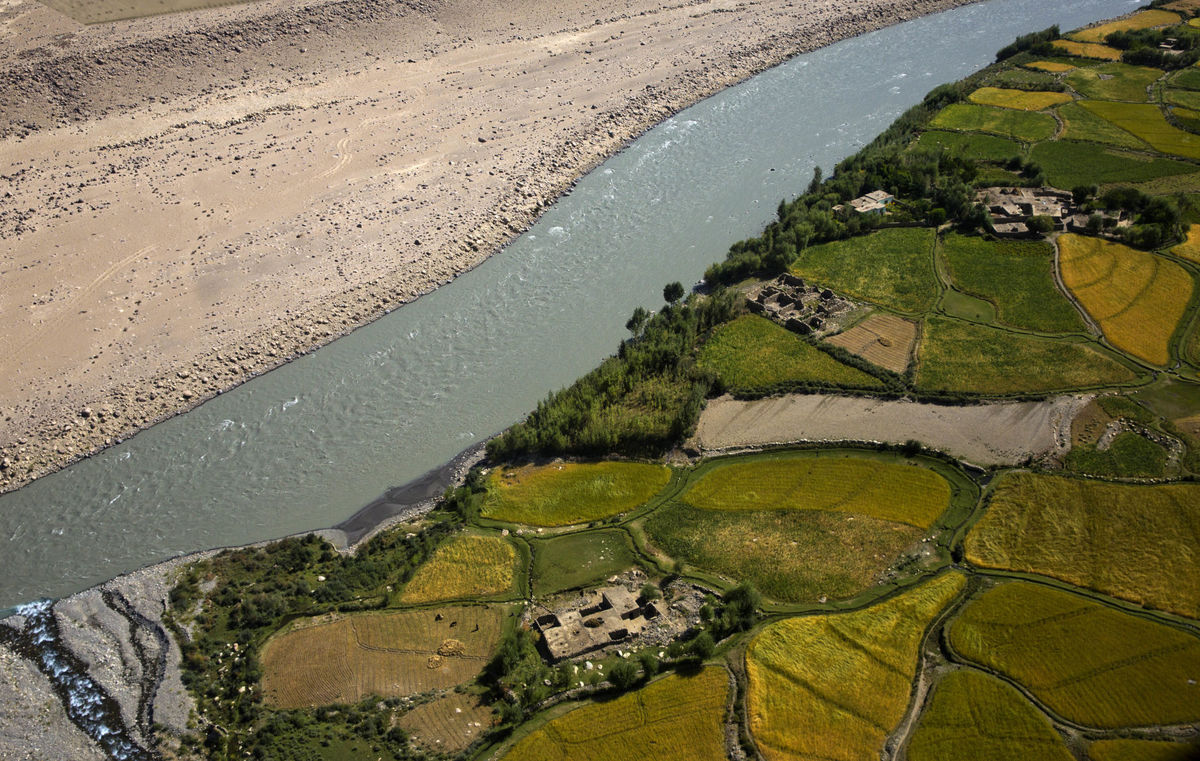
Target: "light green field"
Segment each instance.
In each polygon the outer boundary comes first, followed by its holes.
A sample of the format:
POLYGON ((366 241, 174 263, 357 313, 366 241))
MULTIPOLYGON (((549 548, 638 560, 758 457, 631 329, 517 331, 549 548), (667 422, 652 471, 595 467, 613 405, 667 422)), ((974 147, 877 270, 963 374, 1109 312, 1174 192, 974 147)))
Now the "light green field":
POLYGON ((768 598, 789 603, 814 603, 823 597, 834 600, 848 598, 868 588, 906 550, 921 539, 924 532, 917 527, 856 514, 815 510, 704 510, 680 503, 657 510, 646 519, 645 532, 652 543, 666 554, 693 567, 738 582, 750 582, 768 598))
POLYGON ((848 456, 820 456, 798 453, 746 460, 736 458, 716 464, 685 491, 679 500, 703 510, 737 511, 790 510, 816 510, 854 513, 924 528, 931 526, 950 504, 950 486, 946 480, 931 470, 919 466, 848 456))
POLYGON ((1183 131, 1169 124, 1157 105, 1087 100, 1078 102, 1083 108, 1140 138, 1162 153, 1189 158, 1200 158, 1200 136, 1183 131))
POLYGON ((786 619, 768 626, 751 642, 746 651, 748 721, 751 733, 766 761, 857 761, 879 757, 887 738, 900 721, 907 707, 918 662, 918 651, 926 626, 963 589, 964 577, 951 572, 893 598, 856 612, 786 619))
POLYGON ((915 143, 916 147, 930 149, 942 148, 954 154, 985 161, 1002 161, 1022 154, 1022 147, 1012 140, 989 135, 931 130, 923 133, 915 143))
POLYGON ((957 670, 948 674, 938 683, 910 741, 906 757, 911 761, 961 761, 965 759, 986 759, 990 761, 1073 761, 1074 757, 1068 750, 1048 719, 1016 689, 993 677, 973 670, 957 670))
POLYGON ((1069 94, 1060 92, 1032 91, 1021 89, 1011 89, 999 87, 981 87, 967 96, 970 102, 980 105, 1029 111, 1041 111, 1073 100, 1069 94))
POLYGON ((499 537, 487 536, 459 535, 448 540, 438 547, 428 561, 420 567, 405 587, 400 597, 401 602, 415 604, 477 597, 485 597, 511 591, 514 585, 517 554, 511 543, 499 537))
POLYGON ((1050 333, 1082 332, 1087 329, 1078 312, 1058 290, 1054 282, 1053 246, 1043 241, 988 241, 981 237, 952 234, 944 238, 942 250, 952 279, 963 290, 987 300, 995 305, 999 321, 1010 326, 1050 333))
POLYGON ((879 379, 858 369, 846 365, 770 320, 756 315, 744 315, 718 328, 700 350, 698 360, 700 366, 715 371, 728 388, 735 392, 747 392, 806 384, 814 384, 861 389, 879 388, 883 385, 879 379))
POLYGON ((1057 122, 1049 114, 969 104, 956 103, 948 106, 936 115, 930 123, 931 127, 939 129, 989 133, 1026 142, 1033 142, 1050 139, 1057 132, 1057 122))
POLYGON ((1092 761, 1196 761, 1200 756, 1200 746, 1191 743, 1117 739, 1095 741, 1088 747, 1088 753, 1092 761))
POLYGON ((1146 606, 1195 618, 1200 617, 1200 556, 1196 551, 1196 537, 1200 535, 1200 484, 1129 485, 1023 473, 1002 475, 997 481, 987 511, 967 536, 965 547, 968 560, 980 566, 1041 574, 1146 606))
POLYGON ((1065 458, 1064 467, 1067 471, 1101 477, 1118 478, 1156 478, 1165 476, 1168 459, 1168 453, 1163 447, 1132 431, 1126 431, 1117 435, 1106 450, 1100 451, 1091 445, 1075 445, 1065 458))
POLYGON ((1171 88, 1164 91, 1164 97, 1167 102, 1187 109, 1196 110, 1200 110, 1200 92, 1192 90, 1171 88))
POLYGON ((1084 97, 1097 100, 1127 101, 1145 103, 1149 98, 1148 87, 1164 75, 1163 70, 1120 63, 1110 63, 1092 67, 1077 69, 1066 76, 1066 82, 1084 97))
POLYGON ((629 511, 644 503, 660 491, 670 479, 670 470, 664 466, 619 462, 563 463, 515 468, 496 468, 488 476, 488 492, 482 507, 482 516, 495 520, 541 526, 556 526, 587 522, 629 511))
POLYGON ((1057 113, 1064 123, 1064 130, 1061 137, 1066 140, 1088 141, 1102 143, 1118 147, 1145 151, 1152 150, 1149 145, 1125 130, 1081 107, 1078 103, 1072 102, 1059 107, 1057 113))
POLYGON ((573 534, 537 541, 533 545, 533 587, 535 595, 542 596, 568 589, 580 588, 601 581, 637 565, 627 534, 619 530, 609 529, 573 534))
POLYGON ((1052 339, 1011 333, 1002 329, 931 316, 924 324, 916 383, 918 387, 925 390, 993 394, 1031 393, 1065 389, 1112 385, 1128 382, 1137 377, 1130 369, 1096 350, 1091 343, 1052 339))
POLYGON ((1030 152, 1030 158, 1042 168, 1048 183, 1055 187, 1072 188, 1081 185, 1142 182, 1169 176, 1196 173, 1196 165, 1163 158, 1152 158, 1101 147, 1091 143, 1059 140, 1036 144, 1030 152))
POLYGON ((724 722, 729 680, 725 668, 709 667, 690 677, 670 675, 644 688, 612 700, 582 706, 554 719, 517 742, 503 757, 506 761, 694 761, 725 761, 724 722))
POLYGON ((897 228, 811 247, 803 252, 792 269, 796 274, 848 295, 907 313, 921 313, 931 308, 937 298, 938 288, 931 255, 935 231, 923 228, 897 228))
POLYGON ((1108 728, 1187 723, 1200 720, 1200 637, 1129 614, 1077 595, 1041 585, 1018 581, 994 587, 969 604, 948 629, 948 642, 962 656, 1009 676, 1061 717, 1086 726, 1108 728))
POLYGON ((1171 87, 1185 88, 1195 90, 1200 90, 1200 69, 1192 68, 1181 70, 1173 74, 1170 80, 1171 87))

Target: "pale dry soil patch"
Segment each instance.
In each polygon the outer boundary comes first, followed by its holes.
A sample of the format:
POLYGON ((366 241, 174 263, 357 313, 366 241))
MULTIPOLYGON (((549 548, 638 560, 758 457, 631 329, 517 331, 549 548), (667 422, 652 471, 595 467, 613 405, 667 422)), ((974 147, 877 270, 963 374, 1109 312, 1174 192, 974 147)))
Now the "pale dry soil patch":
POLYGON ((750 401, 736 400, 727 396, 708 402, 689 447, 705 452, 788 443, 853 441, 901 444, 914 439, 929 447, 981 466, 1008 465, 1060 456, 1070 447, 1072 420, 1092 397, 1082 396, 1062 396, 1040 402, 1010 402, 952 406, 919 403, 910 401, 816 394, 812 395, 790 395, 750 401))
POLYGON ((960 0, 622 0, 606 4, 536 0, 484 4, 450 0, 272 0, 86 27, 32 0, 0 0, 0 343, 0 489, 13 488, 344 334, 473 267, 529 225, 574 180, 633 137, 686 105, 795 54, 845 37, 964 2, 960 0))

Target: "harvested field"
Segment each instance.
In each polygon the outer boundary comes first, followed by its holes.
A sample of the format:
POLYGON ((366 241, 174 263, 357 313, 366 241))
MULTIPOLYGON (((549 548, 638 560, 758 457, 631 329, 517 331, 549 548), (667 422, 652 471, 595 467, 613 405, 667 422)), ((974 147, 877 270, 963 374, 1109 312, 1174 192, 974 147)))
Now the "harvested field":
POLYGON ((948 642, 962 656, 1003 673, 1025 688, 1058 715, 1085 726, 1111 728, 1185 723, 1200 720, 1200 638, 1172 627, 1158 624, 1077 595, 1037 584, 1017 581, 997 586, 970 603, 948 629, 948 642))
POLYGON ((670 675, 643 688, 611 700, 585 705, 550 721, 515 744, 503 758, 512 761, 630 761, 637 758, 658 761, 725 761, 724 722, 729 680, 726 670, 720 667, 707 667, 694 676, 670 675))
POLYGON ((958 287, 995 305, 998 321, 1010 326, 1049 333, 1085 332, 1087 328, 1077 310, 1058 289, 1054 281, 1054 248, 1045 241, 989 241, 981 237, 951 234, 944 237, 942 250, 950 275, 958 287))
POLYGON ((417 744, 427 749, 452 754, 463 750, 493 724, 493 708, 481 703, 478 695, 451 692, 439 699, 417 706, 400 717, 395 724, 410 734, 417 744))
POLYGON ((1051 73, 1060 73, 1073 70, 1078 67, 1066 63, 1051 61, 1036 61, 1024 64, 1028 68, 1051 73))
POLYGON ((1153 104, 1138 104, 1106 101, 1084 100, 1076 103, 1094 114, 1131 133, 1162 153, 1189 158, 1200 158, 1200 136, 1179 129, 1168 122, 1159 107, 1153 104))
POLYGON ((533 547, 533 591, 536 596, 546 595, 569 589, 579 588, 601 581, 626 570, 637 564, 628 536, 623 531, 611 529, 578 533, 537 541, 533 547))
POLYGON ((505 593, 513 589, 518 554, 510 542, 499 537, 489 536, 459 535, 448 540, 438 547, 429 560, 419 568, 402 592, 400 599, 403 603, 414 604, 469 598, 476 598, 505 593))
POLYGON ((767 761, 797 761, 816 758, 832 761, 855 761, 879 757, 888 736, 901 720, 907 707, 918 660, 918 651, 926 626, 962 588, 965 578, 951 572, 893 598, 860 611, 786 619, 765 628, 749 645, 746 652, 748 721, 750 730, 767 761))
POLYGON ((990 761, 1073 761, 1074 757, 1067 748, 1049 720, 1016 689, 989 675, 972 670, 956 670, 946 675, 937 685, 908 745, 907 758, 911 761, 961 761, 965 759, 986 759, 990 761))
POLYGON ((936 115, 930 123, 933 128, 988 133, 1027 142, 1035 142, 1052 138, 1057 130, 1057 122, 1049 114, 985 106, 956 103, 948 106, 936 115))
POLYGON ((1142 10, 1125 18, 1119 19, 1094 26, 1070 34, 1071 38, 1085 42, 1103 42, 1108 35, 1118 31, 1130 31, 1172 25, 1180 23, 1181 19, 1178 14, 1160 10, 1142 10))
POLYGON ((1091 743, 1088 749, 1089 757, 1094 761, 1196 761, 1200 756, 1200 746, 1194 743, 1119 739, 1117 740, 1102 740, 1091 743))
POLYGON ((971 133, 951 132, 939 130, 930 130, 921 134, 915 144, 918 148, 943 148, 953 153, 984 161, 1002 161, 1022 154, 1022 147, 1015 141, 995 136, 971 133))
POLYGON ((1117 147, 1145 151, 1153 150, 1148 144, 1130 133, 1082 107, 1076 101, 1059 107, 1056 112, 1065 124, 1061 139, 1101 143, 1117 147))
POLYGON ((641 505, 660 491, 670 479, 671 471, 664 466, 619 462, 563 463, 515 468, 496 468, 488 476, 488 492, 482 507, 482 515, 488 519, 542 526, 556 526, 587 522, 629 511, 641 505))
POLYGON ((83 24, 95 24, 142 17, 225 6, 254 1, 256 0, 39 0, 46 5, 62 13, 83 24))
POLYGON ((1120 60, 1121 51, 1101 44, 1078 42, 1064 39, 1053 40, 1053 45, 1071 55, 1086 58, 1114 61, 1120 60))
POLYGON ((874 314, 845 332, 825 339, 829 343, 842 348, 874 364, 898 374, 903 374, 909 365, 912 349, 916 339, 918 327, 916 323, 891 314, 874 314))
POLYGON ((900 444, 914 438, 924 445, 980 465, 1015 465, 1028 458, 1039 459, 1057 450, 1057 441, 1066 441, 1070 423, 1081 403, 1077 397, 1058 397, 1049 401, 950 406, 824 395, 795 395, 743 402, 727 398, 710 401, 700 417, 694 444, 705 450, 811 441, 878 441, 900 444))
POLYGON ((988 509, 967 536, 965 547, 968 560, 980 566, 1046 575, 1151 608, 1155 608, 1200 619, 1200 586, 1194 583, 1184 584, 1179 580, 1200 578, 1200 559, 1195 550, 1200 530, 1200 484, 1130 485, 1025 473, 1005 474, 997 480, 988 509))
POLYGON ((969 101, 978 105, 991 106, 1028 111, 1041 111, 1072 100, 1072 96, 1061 92, 1033 91, 992 87, 982 87, 971 93, 968 97, 969 101))
POLYGON ((1094 184, 1143 182, 1176 175, 1194 174, 1198 170, 1195 165, 1164 158, 1154 158, 1100 147, 1092 143, 1069 140, 1059 140, 1036 144, 1030 151, 1030 158, 1041 166, 1048 182, 1057 187, 1071 187, 1094 184))
POLYGON ((733 458, 716 462, 679 497, 680 501, 703 510, 725 511, 810 510, 853 513, 923 528, 929 528, 950 504, 950 487, 947 481, 932 470, 901 461, 891 462, 832 452, 797 452, 733 458))
MULTIPOLYGON (((931 255, 935 231, 925 228, 896 228, 806 248, 792 268, 796 274, 850 296, 903 312, 921 313, 931 308, 939 292, 931 255)), ((1025 116, 1022 112, 1008 112, 1025 116)))
POLYGON ((506 608, 499 606, 465 606, 436 609, 359 614, 330 620, 295 622, 291 628, 271 638, 262 651, 263 695, 268 703, 281 709, 356 702, 367 696, 403 696, 434 689, 444 689, 466 682, 480 672, 500 637, 506 608))
POLYGON ((1155 68, 1136 66, 1123 63, 1110 63, 1097 66, 1077 69, 1066 76, 1066 83, 1086 98, 1111 101, 1125 101, 1143 103, 1149 101, 1149 87, 1164 75, 1163 71, 1155 68))
POLYGON ((1064 283, 1098 324, 1112 345, 1142 359, 1165 366, 1170 360, 1170 341, 1191 299, 1194 283, 1189 273, 1177 264, 1158 256, 1104 240, 1068 234, 1059 237, 1060 263, 1064 283))
POLYGON ((676 504, 655 511, 645 522, 645 531, 655 546, 676 560, 736 582, 750 582, 768 598, 788 603, 815 603, 825 598, 833 600, 848 598, 874 585, 878 577, 906 550, 921 540, 923 530, 909 525, 865 516, 814 510, 717 511, 676 504))
POLYGON ((1118 384, 1131 381, 1136 377, 1132 370, 1098 351, 1091 342, 1051 339, 1013 333, 1000 329, 932 316, 925 321, 916 377, 917 388, 932 391, 966 392, 987 395, 1042 392, 1118 384))
POLYGON ((756 315, 743 315, 719 327, 699 351, 698 364, 715 371, 729 389, 735 392, 754 392, 805 384, 860 389, 875 389, 883 386, 880 380, 856 368, 843 364, 790 331, 770 320, 756 315))

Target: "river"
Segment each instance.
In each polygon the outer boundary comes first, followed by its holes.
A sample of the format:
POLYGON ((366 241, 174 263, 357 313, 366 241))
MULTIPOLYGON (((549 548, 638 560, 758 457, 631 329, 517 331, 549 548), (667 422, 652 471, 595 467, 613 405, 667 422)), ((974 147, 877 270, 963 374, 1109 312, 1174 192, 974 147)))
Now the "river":
POLYGON ((864 145, 930 89, 982 67, 1016 35, 1058 23, 1064 30, 1137 8, 1132 0, 990 0, 863 35, 799 57, 687 109, 650 131, 583 179, 526 234, 471 272, 369 326, 80 463, 0 498, 0 607, 72 593, 134 568, 193 550, 246 543, 337 524, 388 488, 412 480, 517 420, 549 392, 569 383, 615 350, 634 306, 658 307, 662 286, 669 281, 693 282, 736 241, 759 233, 782 199, 802 190, 817 165, 826 169, 864 145))

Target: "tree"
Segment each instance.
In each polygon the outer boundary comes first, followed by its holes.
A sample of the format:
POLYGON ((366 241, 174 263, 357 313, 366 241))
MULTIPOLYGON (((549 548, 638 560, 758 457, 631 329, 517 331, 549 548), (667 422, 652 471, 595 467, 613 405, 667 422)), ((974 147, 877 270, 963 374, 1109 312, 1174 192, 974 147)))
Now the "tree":
POLYGON ((732 632, 745 631, 753 625, 762 602, 761 594, 751 583, 743 583, 729 591, 725 596, 720 619, 722 629, 726 632, 732 632))
POLYGON ((663 290, 663 296, 664 300, 671 304, 675 304, 684 296, 685 290, 683 286, 680 282, 676 281, 666 285, 663 290))
POLYGON ((626 660, 622 660, 615 664, 610 670, 607 677, 608 681, 616 688, 623 691, 628 689, 634 685, 638 679, 638 668, 632 663, 626 660))
POLYGON ((644 650, 639 654, 638 658, 643 670, 643 677, 648 680, 656 674, 660 667, 659 660, 653 652, 648 650, 644 650))
POLYGON ((632 315, 625 325, 626 329, 632 333, 635 337, 639 334, 649 318, 651 314, 641 306, 637 306, 632 315))
POLYGON ((704 660, 712 656, 715 649, 715 643, 711 634, 707 631, 702 631, 690 642, 688 647, 689 653, 697 659, 704 660))

